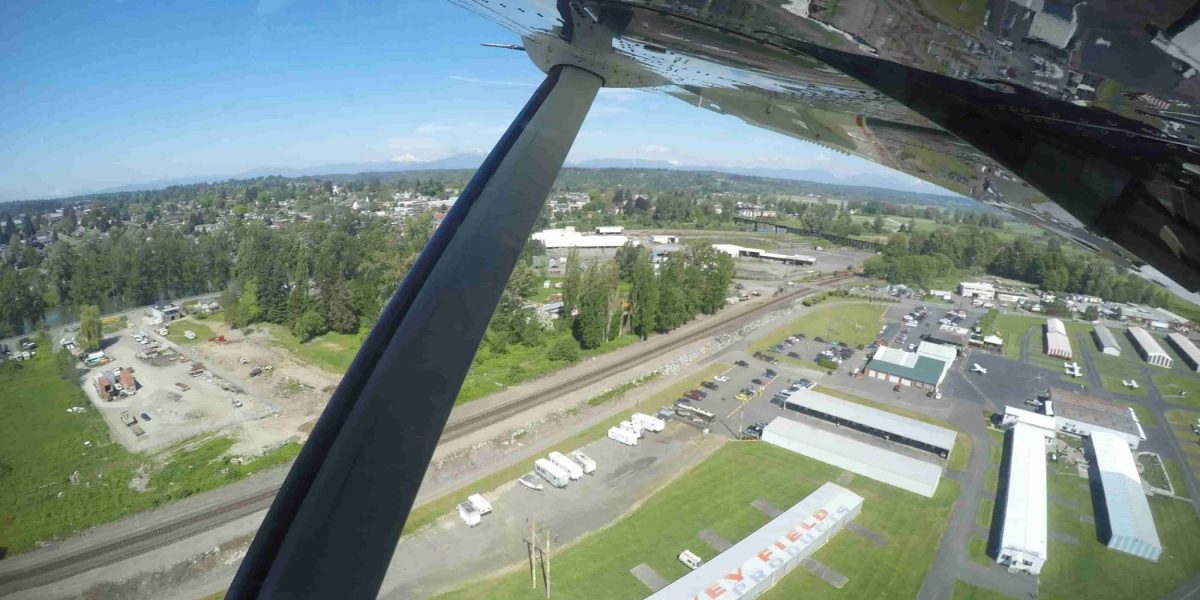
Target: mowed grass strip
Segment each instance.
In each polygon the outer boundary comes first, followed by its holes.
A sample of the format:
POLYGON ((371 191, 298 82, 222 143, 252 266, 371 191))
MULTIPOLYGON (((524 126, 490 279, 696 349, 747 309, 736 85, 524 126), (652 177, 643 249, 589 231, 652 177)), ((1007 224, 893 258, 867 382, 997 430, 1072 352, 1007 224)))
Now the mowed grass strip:
MULTIPOLYGON (((761 442, 728 443, 711 456, 649 499, 637 510, 608 527, 558 552, 553 563, 554 597, 571 599, 614 598, 643 598, 650 592, 628 570, 644 562, 666 579, 675 580, 688 572, 675 556, 683 549, 708 549, 696 535, 706 528, 735 543, 770 520, 750 503, 760 497, 780 508, 788 508, 837 476, 841 470, 761 442)), ((849 577, 851 583, 837 591, 800 569, 783 579, 765 598, 807 597, 859 598, 867 594, 875 597, 914 598, 934 554, 958 489, 954 481, 944 478, 937 497, 931 500, 857 476, 847 487, 866 498, 857 522, 887 537, 888 543, 881 547, 848 531, 841 531, 830 544, 818 551, 814 557, 849 577)), ((531 590, 527 571, 519 569, 444 595, 441 599, 530 599, 544 597, 544 590, 531 590)))
POLYGON ((413 510, 407 521, 402 535, 409 535, 432 523, 443 516, 451 515, 459 503, 470 494, 492 490, 519 477, 532 470, 534 461, 552 451, 566 452, 577 449, 597 439, 605 437, 609 428, 629 418, 634 411, 653 415, 661 407, 672 404, 686 391, 699 387, 699 383, 729 370, 732 366, 727 363, 713 363, 639 403, 637 408, 623 411, 548 448, 537 456, 517 463, 441 496, 413 510))
POLYGON ((205 324, 189 317, 188 317, 169 323, 167 339, 179 345, 187 345, 205 342, 210 338, 216 336, 212 328, 205 324), (188 340, 185 336, 185 331, 189 330, 196 334, 195 339, 188 340))
POLYGON ((1072 469, 1055 466, 1048 473, 1049 494, 1068 499, 1075 505, 1073 510, 1051 503, 1047 522, 1051 529, 1074 535, 1080 540, 1078 544, 1065 543, 1050 539, 1048 547, 1048 558, 1040 576, 1040 597, 1049 600, 1086 598, 1096 600, 1163 597, 1200 570, 1200 521, 1188 503, 1168 498, 1148 497, 1157 531, 1163 546, 1163 553, 1158 562, 1152 562, 1108 549, 1097 537, 1095 525, 1079 520, 1079 513, 1092 514, 1091 492, 1079 485, 1086 480, 1074 474, 1072 469))
POLYGON ((750 352, 764 351, 786 339, 794 333, 803 333, 811 340, 818 337, 835 342, 842 342, 852 347, 869 344, 875 340, 882 325, 882 318, 887 306, 880 304, 873 304, 857 302, 838 302, 819 305, 793 321, 777 328, 750 346, 750 352))
POLYGON ((1171 403, 1200 409, 1200 374, 1184 375, 1166 372, 1164 369, 1164 374, 1153 374, 1153 381, 1159 392, 1164 399, 1171 403))
POLYGON ((0 389, 5 390, 0 407, 0 545, 12 554, 31 548, 38 541, 72 534, 132 513, 215 488, 262 469, 287 462, 298 454, 299 444, 291 442, 278 450, 240 464, 234 464, 227 452, 234 441, 225 437, 191 440, 156 456, 134 455, 110 438, 108 426, 84 395, 78 384, 63 375, 70 361, 45 351, 22 363, 0 363, 0 389), (147 491, 136 491, 128 486, 141 464, 150 478, 147 491), (67 413, 68 407, 85 406, 83 414, 67 413), (73 472, 79 472, 78 484, 69 482, 73 472))

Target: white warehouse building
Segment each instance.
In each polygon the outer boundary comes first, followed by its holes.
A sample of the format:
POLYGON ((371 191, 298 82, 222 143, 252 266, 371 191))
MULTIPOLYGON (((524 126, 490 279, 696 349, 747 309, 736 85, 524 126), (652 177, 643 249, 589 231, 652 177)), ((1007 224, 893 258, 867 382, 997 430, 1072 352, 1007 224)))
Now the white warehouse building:
POLYGON ((1109 548, 1156 562, 1163 551, 1134 457, 1129 447, 1120 437, 1104 432, 1093 432, 1090 437, 1095 458, 1095 466, 1102 484, 1105 518, 1097 518, 1097 525, 1102 539, 1106 537, 1109 548))
POLYGON ((1048 318, 1045 327, 1045 346, 1044 350, 1046 355, 1070 360, 1073 354, 1069 338, 1068 338, 1065 326, 1061 320, 1056 318, 1048 318))
POLYGON ((1171 333, 1167 335, 1168 341, 1182 357, 1189 368, 1200 373, 1200 351, 1190 339, 1180 333, 1171 333))
POLYGON ((984 282, 961 282, 959 285, 959 295, 984 300, 991 300, 995 299, 995 288, 992 284, 984 282))
POLYGON ((548 229, 532 233, 532 239, 542 242, 547 249, 562 248, 619 248, 630 240, 627 236, 619 234, 606 234, 602 235, 586 234, 576 231, 574 227, 569 226, 563 229, 548 229))
POLYGON ((1152 365, 1170 369, 1174 361, 1164 350, 1158 342, 1144 329, 1140 327, 1133 326, 1128 328, 1128 332, 1134 343, 1135 347, 1144 360, 1152 365))
POLYGON ((1047 542, 1048 536, 1046 446, 1047 440, 1055 438, 1055 432, 1021 419, 1010 429, 1008 441, 1007 472, 1007 492, 1004 497, 1003 524, 996 560, 1011 572, 1022 572, 1038 575, 1047 559, 1047 542))

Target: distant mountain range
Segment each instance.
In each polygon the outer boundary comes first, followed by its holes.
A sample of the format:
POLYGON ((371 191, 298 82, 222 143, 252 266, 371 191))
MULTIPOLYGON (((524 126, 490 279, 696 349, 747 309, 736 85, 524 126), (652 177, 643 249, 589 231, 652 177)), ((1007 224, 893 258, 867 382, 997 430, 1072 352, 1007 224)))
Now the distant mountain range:
MULTIPOLYGON (((818 168, 800 169, 752 168, 715 165, 684 165, 652 160, 614 158, 567 162, 567 167, 596 169, 609 168, 661 169, 680 171, 712 171, 732 174, 793 180, 836 185, 850 185, 958 197, 958 194, 902 174, 863 173, 850 175, 837 175, 818 168)), ((486 153, 466 153, 431 161, 391 161, 344 163, 295 168, 272 168, 256 169, 233 175, 166 179, 99 190, 91 193, 115 193, 158 189, 171 186, 232 179, 246 179, 271 176, 291 177, 428 170, 474 169, 480 165, 486 153)))

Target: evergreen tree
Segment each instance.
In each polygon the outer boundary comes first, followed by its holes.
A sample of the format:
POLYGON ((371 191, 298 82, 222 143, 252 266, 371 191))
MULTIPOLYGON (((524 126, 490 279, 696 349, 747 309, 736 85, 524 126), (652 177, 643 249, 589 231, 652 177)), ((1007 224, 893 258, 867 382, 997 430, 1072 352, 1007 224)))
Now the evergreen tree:
POLYGON ((655 330, 658 322, 659 300, 659 294, 658 283, 650 253, 643 249, 638 254, 634 265, 630 298, 630 318, 633 331, 644 340, 655 330))
POLYGON ((94 351, 100 349, 103 336, 102 331, 102 324, 98 307, 94 305, 85 305, 80 310, 80 329, 78 339, 79 344, 82 350, 86 352, 94 351))

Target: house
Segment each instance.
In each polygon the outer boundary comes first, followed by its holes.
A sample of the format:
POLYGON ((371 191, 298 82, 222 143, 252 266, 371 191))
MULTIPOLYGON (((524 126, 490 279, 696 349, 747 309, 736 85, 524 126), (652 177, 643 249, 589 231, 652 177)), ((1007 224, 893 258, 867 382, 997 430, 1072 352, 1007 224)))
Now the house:
POLYGON ((182 313, 179 307, 173 304, 168 304, 164 305, 154 305, 150 310, 152 322, 159 323, 167 323, 183 317, 182 313))
POLYGON ((221 310, 221 304, 215 300, 203 302, 196 305, 196 311, 203 314, 212 314, 221 310))

